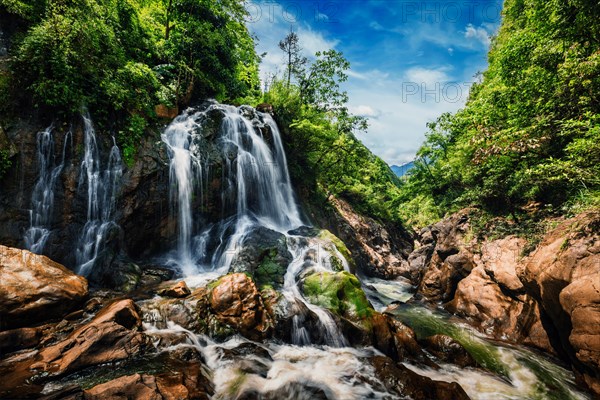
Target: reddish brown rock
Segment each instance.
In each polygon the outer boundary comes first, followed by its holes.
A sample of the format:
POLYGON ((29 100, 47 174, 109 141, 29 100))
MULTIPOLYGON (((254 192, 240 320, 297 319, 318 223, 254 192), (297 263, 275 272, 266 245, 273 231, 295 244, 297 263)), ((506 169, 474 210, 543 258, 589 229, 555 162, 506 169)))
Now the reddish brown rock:
POLYGON ((459 282, 454 298, 445 306, 448 310, 456 314, 467 318, 483 331, 502 339, 534 346, 547 351, 554 352, 549 339, 542 325, 539 307, 536 301, 529 295, 525 294, 525 290, 517 275, 516 271, 522 250, 526 243, 525 240, 514 237, 508 237, 482 245, 481 256, 475 257, 476 266, 466 278, 459 282))
POLYGON ((107 399, 114 400, 145 400, 149 399, 166 400, 208 400, 214 389, 206 371, 202 364, 197 362, 181 363, 171 366, 170 371, 156 375, 137 374, 121 377, 98 385, 84 391, 84 400, 103 400, 107 399))
POLYGON ((422 246, 415 251, 409 258, 411 262, 410 267, 413 271, 412 276, 422 277, 418 283, 418 292, 428 300, 445 302, 451 300, 454 296, 458 283, 470 274, 471 270, 475 267, 474 254, 475 243, 473 239, 468 239, 467 234, 469 230, 469 209, 454 215, 430 227, 426 228, 420 233, 422 246))
POLYGON ((185 282, 185 281, 181 281, 176 284, 158 291, 158 294, 162 296, 178 298, 183 298, 188 296, 192 293, 185 282))
POLYGON ((36 346, 40 342, 41 336, 41 330, 37 328, 19 328, 0 332, 0 356, 15 351, 36 346))
POLYGON ((135 303, 128 299, 115 302, 102 309, 90 322, 77 329, 64 340, 54 345, 41 350, 36 358, 36 362, 31 365, 30 369, 34 371, 42 371, 51 375, 60 375, 94 365, 121 360, 136 354, 143 349, 146 344, 145 336, 137 330, 141 325, 140 317, 135 303))
POLYGON ((252 279, 243 273, 238 273, 225 276, 219 279, 216 285, 211 291, 209 299, 211 309, 219 321, 230 326, 235 330, 245 336, 253 340, 259 340, 269 336, 272 332, 273 326, 273 322, 265 307, 262 299, 252 279))
POLYGON ((550 320, 562 345, 562 349, 572 361, 575 369, 582 373, 585 383, 600 397, 600 212, 589 212, 565 221, 546 235, 536 250, 523 265, 518 274, 529 292, 534 295, 550 320))
MULTIPOLYGON (((85 399, 92 400, 102 400, 106 399, 115 400, 164 400, 158 389, 155 376, 135 374, 128 376, 124 376, 116 379, 96 386, 90 389, 85 391, 85 399)), ((187 397, 181 397, 182 399, 187 397)))
POLYGON ((35 323, 39 323, 52 318, 63 316, 71 310, 82 303, 88 293, 88 285, 86 279, 73 273, 61 265, 44 256, 34 254, 29 251, 0 246, 0 311, 0 322, 3 328, 17 327, 35 323))

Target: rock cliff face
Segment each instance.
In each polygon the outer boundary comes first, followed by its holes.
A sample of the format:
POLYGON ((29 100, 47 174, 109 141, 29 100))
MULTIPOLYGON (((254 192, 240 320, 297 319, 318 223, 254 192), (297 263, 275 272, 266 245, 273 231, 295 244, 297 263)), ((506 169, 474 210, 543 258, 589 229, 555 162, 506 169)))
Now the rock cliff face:
POLYGON ((305 196, 303 200, 310 217, 317 225, 330 231, 342 240, 348 247, 359 271, 367 275, 385 279, 393 279, 401 276, 410 277, 410 267, 407 259, 413 248, 413 235, 402 226, 388 223, 383 223, 362 215, 355 211, 349 203, 343 199, 332 198, 327 206, 310 204, 309 196, 305 196))
POLYGON ((469 210, 464 210, 420 232, 420 245, 409 257, 412 276, 421 296, 430 301, 441 302, 446 309, 469 320, 476 327, 503 340, 529 345, 560 356, 570 363, 588 387, 600 395, 600 212, 589 212, 561 222, 556 228, 548 232, 535 251, 528 257, 522 256, 526 240, 512 236, 501 239, 479 243, 469 235, 469 210))
MULTIPOLYGON (((139 147, 137 159, 133 166, 125 170, 115 217, 122 229, 120 234, 112 237, 105 247, 110 254, 106 255, 109 264, 123 254, 130 253, 135 256, 155 251, 158 246, 169 243, 168 208, 168 169, 166 165, 166 155, 158 136, 143 140, 139 147), (135 235, 127 234, 134 231, 135 235)), ((64 150, 64 166, 54 188, 54 205, 51 219, 48 228, 51 232, 43 253, 70 268, 75 268, 75 246, 78 242, 81 230, 86 221, 87 205, 87 192, 80 187, 82 152, 84 144, 83 126, 77 123, 70 127, 57 127, 53 129, 54 145, 53 159, 60 160, 64 150)), ((32 193, 39 175, 39 166, 37 143, 37 134, 46 128, 39 125, 32 125, 21 121, 7 131, 7 139, 18 150, 13 158, 13 166, 0 181, 0 243, 16 247, 24 247, 23 235, 30 225, 30 214, 32 193)), ((109 135, 98 135, 102 161, 107 159, 112 140, 109 135)))
MULTIPOLYGON (((145 136, 139 144, 133 163, 124 166, 113 214, 119 229, 112 229, 106 240, 93 272, 88 278, 92 284, 108 287, 128 287, 139 280, 140 269, 131 263, 173 249, 177 234, 177 221, 170 216, 169 156, 159 133, 155 132, 145 136)), ((75 120, 72 126, 55 126, 52 131, 54 141, 52 158, 57 165, 62 159, 64 164, 54 187, 54 202, 48 228, 50 232, 43 254, 73 270, 77 266, 75 250, 86 220, 88 195, 86 187, 82 183, 82 165, 85 142, 84 123, 75 120)), ((331 231, 347 244, 360 270, 368 275, 389 279, 403 275, 409 276, 407 258, 412 249, 413 237, 403 227, 379 222, 355 212, 350 204, 342 199, 333 199, 330 205, 310 214, 315 224, 331 231)), ((37 135, 47 127, 22 120, 4 130, 0 129, 0 140, 3 148, 11 149, 13 165, 0 182, 0 243, 19 248, 25 247, 24 234, 31 225, 32 194, 40 173, 37 135)), ((197 215, 194 219, 205 226, 225 218, 235 212, 236 192, 228 189, 230 183, 223 180, 223 164, 233 162, 225 156, 230 153, 219 148, 223 146, 219 127, 223 116, 217 110, 201 114, 196 124, 202 127, 194 137, 194 145, 201 149, 207 175, 203 193, 194 197, 192 208, 197 215)), ((106 163, 113 140, 109 134, 98 132, 97 137, 101 163, 106 163)), ((262 136, 268 144, 273 139, 268 126, 260 127, 262 136)), ((257 117, 254 109, 241 107, 240 112, 251 119, 257 117)))

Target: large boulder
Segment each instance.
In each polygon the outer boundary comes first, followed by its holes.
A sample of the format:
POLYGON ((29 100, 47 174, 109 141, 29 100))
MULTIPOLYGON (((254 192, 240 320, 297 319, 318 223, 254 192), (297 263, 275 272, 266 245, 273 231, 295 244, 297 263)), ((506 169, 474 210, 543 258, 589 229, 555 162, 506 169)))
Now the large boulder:
POLYGON ((394 319, 391 315, 380 313, 374 310, 361 287, 359 280, 354 275, 345 271, 336 273, 330 272, 319 272, 308 275, 301 282, 302 291, 307 300, 312 303, 328 310, 339 322, 342 332, 352 346, 373 346, 395 360, 399 361, 408 359, 423 364, 431 364, 417 342, 415 334, 411 328, 394 319))
POLYGON ((585 382, 596 394, 600 395, 600 212, 589 212, 565 221, 547 234, 533 254, 524 263, 518 274, 530 294, 534 296, 550 320, 551 328, 560 341, 555 345, 566 354, 585 382))
POLYGON ((282 286, 287 267, 292 260, 292 256, 287 247, 286 236, 280 233, 264 227, 258 227, 251 231, 246 237, 237 251, 231 263, 230 272, 247 272, 253 276, 258 286, 271 285, 277 288, 282 286))
POLYGON ((469 275, 475 264, 473 259, 474 241, 468 238, 467 234, 469 230, 469 213, 467 209, 466 211, 455 214, 448 218, 422 230, 420 234, 421 246, 409 257, 410 263, 410 278, 418 278, 414 283, 418 285, 418 293, 430 300, 446 302, 453 298, 458 284, 462 279, 469 275))
POLYGON ((227 275, 221 278, 215 283, 209 296, 210 308, 220 322, 231 327, 236 331, 252 340, 260 340, 272 335, 273 322, 265 307, 261 296, 255 284, 251 278, 242 273, 236 273, 227 275))
POLYGON ((45 320, 62 316, 82 303, 88 294, 88 285, 86 279, 73 273, 61 265, 44 256, 34 254, 29 251, 0 246, 0 311, 0 328, 16 327, 43 322, 45 320))
POLYGON ((138 308, 132 300, 128 299, 114 302, 101 310, 90 322, 73 331, 66 339, 52 346, 42 349, 36 358, 36 362, 30 366, 31 370, 43 371, 47 375, 57 376, 91 366, 126 359, 143 351, 147 344, 146 337, 139 331, 141 327, 141 320, 138 308))
POLYGON ((474 255, 475 267, 468 276, 459 282, 454 297, 445 307, 450 311, 468 319, 481 330, 496 337, 537 347, 545 351, 554 352, 549 339, 543 326, 539 307, 536 301, 529 295, 525 293, 525 289, 518 277, 516 272, 522 252, 526 244, 525 240, 513 236, 483 244, 480 255, 474 255))

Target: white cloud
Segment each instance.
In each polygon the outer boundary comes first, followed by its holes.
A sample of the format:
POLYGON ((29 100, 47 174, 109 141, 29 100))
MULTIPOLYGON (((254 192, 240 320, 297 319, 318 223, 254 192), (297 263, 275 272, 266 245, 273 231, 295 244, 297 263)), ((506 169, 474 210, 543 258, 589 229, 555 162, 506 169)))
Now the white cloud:
POLYGON ((308 28, 298 27, 297 33, 300 39, 300 44, 303 50, 304 55, 308 57, 313 57, 315 53, 319 51, 323 51, 335 48, 339 42, 338 40, 328 40, 320 33, 308 28))
POLYGON ((471 24, 468 24, 465 31, 465 38, 469 39, 473 39, 478 41, 487 47, 490 45, 490 35, 487 30, 483 27, 476 27, 471 24))
POLYGON ((364 117, 377 119, 381 114, 381 112, 367 105, 360 105, 356 106, 350 106, 349 109, 350 112, 355 115, 364 117))
POLYGON ((442 84, 450 81, 450 78, 446 72, 449 68, 445 67, 441 68, 431 69, 420 67, 413 67, 406 71, 404 76, 406 81, 419 84, 424 84, 427 86, 435 86, 436 83, 442 84))
POLYGON ((373 30, 380 31, 384 30, 384 27, 376 21, 372 21, 369 25, 373 30))

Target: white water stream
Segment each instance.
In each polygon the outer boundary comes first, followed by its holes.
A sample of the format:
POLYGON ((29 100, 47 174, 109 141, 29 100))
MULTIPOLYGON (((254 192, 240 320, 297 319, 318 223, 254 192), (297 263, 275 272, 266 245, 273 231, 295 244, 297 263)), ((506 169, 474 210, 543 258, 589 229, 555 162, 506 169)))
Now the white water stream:
POLYGON ((122 163, 119 149, 113 139, 113 143, 105 166, 103 167, 94 127, 90 115, 84 115, 84 157, 81 164, 79 182, 79 189, 87 192, 87 220, 80 234, 80 238, 76 252, 77 272, 81 275, 88 276, 92 270, 104 245, 110 230, 118 226, 114 220, 114 210, 122 174, 122 163))
POLYGON ((25 233, 24 238, 25 247, 34 253, 39 254, 43 254, 46 243, 51 233, 51 226, 54 209, 54 204, 55 192, 57 181, 64 167, 66 148, 72 133, 69 131, 65 134, 61 160, 58 164, 56 163, 55 150, 55 144, 53 130, 53 126, 51 126, 37 134, 37 158, 39 170, 39 175, 32 192, 30 216, 30 226, 25 233))

